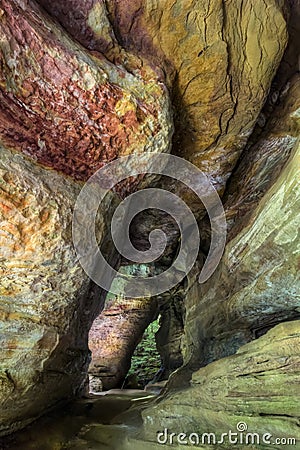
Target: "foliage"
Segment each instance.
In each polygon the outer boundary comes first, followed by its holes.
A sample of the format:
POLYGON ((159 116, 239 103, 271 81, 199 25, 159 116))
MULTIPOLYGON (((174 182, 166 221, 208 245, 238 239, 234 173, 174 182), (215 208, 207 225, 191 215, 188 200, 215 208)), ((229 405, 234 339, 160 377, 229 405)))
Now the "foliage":
POLYGON ((139 384, 143 387, 152 380, 157 372, 160 368, 161 364, 160 356, 156 348, 155 338, 155 334, 159 328, 159 318, 151 323, 145 331, 143 336, 140 342, 136 348, 131 361, 131 367, 128 373, 128 376, 132 375, 136 375, 139 384))

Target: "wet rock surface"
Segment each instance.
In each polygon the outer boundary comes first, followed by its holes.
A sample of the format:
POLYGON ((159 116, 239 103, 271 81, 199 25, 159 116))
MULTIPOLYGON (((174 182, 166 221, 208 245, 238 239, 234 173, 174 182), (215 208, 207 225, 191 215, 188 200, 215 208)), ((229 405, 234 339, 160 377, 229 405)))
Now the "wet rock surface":
POLYGON ((141 422, 140 411, 155 396, 141 390, 112 390, 99 395, 92 396, 88 399, 83 399, 65 406, 63 410, 58 410, 47 415, 29 427, 19 434, 0 439, 0 445, 2 450, 17 450, 21 448, 25 450, 34 450, 91 449, 100 449, 120 450, 129 437, 135 435, 141 422), (127 424, 119 424, 118 416, 122 417, 122 414, 129 417, 127 424), (130 416, 129 411, 138 410, 130 416))

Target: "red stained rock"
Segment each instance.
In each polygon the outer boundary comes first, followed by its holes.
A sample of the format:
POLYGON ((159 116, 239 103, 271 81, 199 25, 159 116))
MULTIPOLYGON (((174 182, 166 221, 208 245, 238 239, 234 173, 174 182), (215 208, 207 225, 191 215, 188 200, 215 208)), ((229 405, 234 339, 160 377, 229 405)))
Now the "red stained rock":
POLYGON ((41 21, 41 10, 35 7, 21 10, 17 3, 4 0, 2 4, 3 16, 0 27, 2 38, 0 48, 0 63, 2 67, 0 78, 0 138, 8 146, 24 153, 40 163, 71 176, 75 179, 84 181, 106 162, 125 154, 144 151, 145 146, 154 151, 168 150, 170 138, 171 124, 166 90, 155 79, 148 83, 128 73, 122 68, 117 68, 103 59, 97 59, 83 52, 65 36, 46 18, 41 21), (165 147, 156 144, 156 137, 161 137, 166 132, 165 147), (147 115, 142 113, 139 104, 146 104, 147 115), (157 126, 153 130, 152 122, 157 122, 157 126))

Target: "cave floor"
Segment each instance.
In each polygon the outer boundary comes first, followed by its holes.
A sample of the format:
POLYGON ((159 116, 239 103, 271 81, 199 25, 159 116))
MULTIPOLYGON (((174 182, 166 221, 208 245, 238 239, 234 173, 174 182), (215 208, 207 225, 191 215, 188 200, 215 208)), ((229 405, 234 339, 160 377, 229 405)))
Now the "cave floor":
MULTIPOLYGON (((150 393, 146 391, 126 389, 120 390, 115 389, 97 394, 92 394, 88 397, 70 403, 63 408, 48 413, 23 430, 4 438, 0 438, 0 450, 161 450, 179 450, 183 449, 188 450, 206 450, 210 449, 219 450, 232 450, 232 448, 215 445, 200 445, 194 446, 186 445, 169 445, 145 440, 143 436, 141 412, 144 408, 149 406, 158 394, 150 393)), ((248 450, 266 450, 266 447, 253 446, 249 445, 248 450)), ((241 447, 237 445, 234 450, 245 450, 245 446, 241 447)))
POLYGON ((84 450, 88 449, 101 450, 119 450, 126 447, 126 442, 132 438, 129 448, 141 450, 141 443, 133 444, 134 438, 141 424, 140 411, 157 395, 141 390, 112 390, 70 403, 62 409, 51 412, 39 419, 24 430, 1 440, 0 445, 1 450, 84 450))

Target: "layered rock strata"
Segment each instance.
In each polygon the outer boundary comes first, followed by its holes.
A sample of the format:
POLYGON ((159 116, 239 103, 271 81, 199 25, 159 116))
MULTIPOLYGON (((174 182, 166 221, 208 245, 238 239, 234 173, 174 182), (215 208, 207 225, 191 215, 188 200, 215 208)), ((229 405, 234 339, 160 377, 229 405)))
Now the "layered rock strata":
MULTIPOLYGON (((98 287, 92 284, 80 265, 72 242, 72 211, 80 186, 59 174, 39 167, 21 155, 10 151, 1 146, 0 173, 0 237, 1 255, 0 274, 1 278, 0 305, 1 333, 0 393, 1 411, 0 434, 11 432, 27 423, 57 403, 75 397, 83 386, 90 359, 88 348, 88 332, 94 319, 104 305, 105 295, 98 287)), ((99 242, 106 240, 106 220, 110 219, 107 214, 100 216, 97 226, 99 242)), ((108 212, 116 201, 112 194, 106 200, 104 208, 108 212)), ((116 264, 115 251, 110 247, 110 263, 116 264)))

